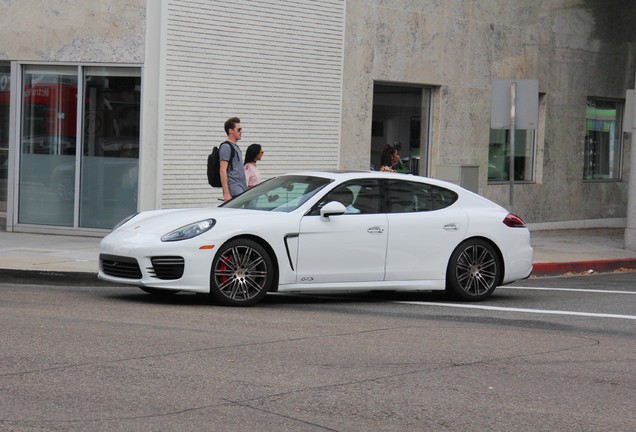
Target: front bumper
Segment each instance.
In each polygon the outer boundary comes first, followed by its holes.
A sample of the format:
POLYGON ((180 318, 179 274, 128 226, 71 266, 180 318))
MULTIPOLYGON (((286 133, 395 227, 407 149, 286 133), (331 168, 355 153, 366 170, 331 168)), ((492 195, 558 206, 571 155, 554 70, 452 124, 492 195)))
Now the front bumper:
POLYGON ((156 236, 142 233, 132 233, 128 231, 115 231, 104 238, 100 244, 100 270, 97 276, 103 280, 116 283, 144 287, 205 293, 209 293, 211 265, 216 248, 201 248, 203 240, 195 238, 178 242, 162 242, 156 236))

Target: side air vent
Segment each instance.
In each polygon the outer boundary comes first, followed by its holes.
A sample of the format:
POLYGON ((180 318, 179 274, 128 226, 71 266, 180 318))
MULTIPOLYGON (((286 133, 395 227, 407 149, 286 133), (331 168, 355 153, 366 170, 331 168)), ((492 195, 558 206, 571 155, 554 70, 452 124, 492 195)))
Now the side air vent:
POLYGON ((184 261, 183 257, 175 256, 159 256, 159 257, 151 257, 152 267, 147 269, 150 275, 159 279, 166 280, 173 280, 181 278, 184 272, 184 261))

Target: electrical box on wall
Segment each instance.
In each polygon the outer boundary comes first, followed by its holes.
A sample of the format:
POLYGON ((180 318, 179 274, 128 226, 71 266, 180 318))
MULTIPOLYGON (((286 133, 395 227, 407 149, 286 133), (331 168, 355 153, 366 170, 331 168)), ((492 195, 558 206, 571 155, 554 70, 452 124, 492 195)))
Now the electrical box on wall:
POLYGON ((436 178, 459 185, 473 192, 478 193, 479 179, 479 166, 457 165, 437 165, 436 178))

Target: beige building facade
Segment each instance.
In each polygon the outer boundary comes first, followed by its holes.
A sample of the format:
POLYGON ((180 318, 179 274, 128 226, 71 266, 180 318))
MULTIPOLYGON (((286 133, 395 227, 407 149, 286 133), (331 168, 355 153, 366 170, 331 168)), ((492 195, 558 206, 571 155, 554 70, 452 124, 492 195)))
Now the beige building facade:
POLYGON ((478 192, 510 208, 510 183, 488 174, 492 164, 491 132, 492 82, 497 79, 534 79, 538 81, 538 123, 528 176, 514 185, 513 210, 532 223, 605 219, 605 223, 619 223, 625 217, 630 134, 623 134, 621 119, 627 90, 634 87, 635 47, 629 17, 633 17, 636 6, 629 2, 555 1, 419 1, 347 1, 347 18, 343 96, 343 120, 342 151, 344 166, 366 168, 354 155, 367 153, 372 131, 373 86, 382 83, 404 84, 429 87, 431 94, 431 109, 427 175, 444 178, 447 166, 478 167, 478 192), (596 121, 586 111, 590 103, 597 100, 612 102, 618 111, 615 118, 613 170, 609 176, 585 175, 584 165, 593 149, 585 146, 591 130, 585 124, 596 121))
POLYGON ((59 0, 45 2, 23 0, 0 4, 0 71, 1 77, 0 212, 5 211, 8 230, 100 235, 128 213, 156 208, 216 206, 221 192, 207 186, 204 167, 208 152, 224 139, 223 121, 238 114, 245 129, 242 148, 256 141, 266 150, 260 166, 264 178, 290 171, 378 168, 380 151, 389 144, 400 149, 402 171, 454 181, 509 208, 532 224, 567 227, 590 226, 625 226, 631 131, 623 121, 630 116, 629 89, 634 89, 636 47, 630 19, 636 12, 630 1, 605 2, 590 0, 501 1, 313 0, 237 0, 230 6, 221 0, 112 0, 78 5, 59 0), (518 113, 531 106, 530 120, 513 125, 493 123, 494 112, 509 111, 510 95, 495 91, 500 82, 514 83, 518 113))

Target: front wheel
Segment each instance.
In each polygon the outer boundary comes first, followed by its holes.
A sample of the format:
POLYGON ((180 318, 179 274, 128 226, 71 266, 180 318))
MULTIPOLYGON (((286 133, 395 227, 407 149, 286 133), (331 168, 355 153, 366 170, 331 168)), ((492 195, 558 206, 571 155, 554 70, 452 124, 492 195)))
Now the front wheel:
POLYGON ((229 242, 223 246, 216 255, 213 262, 210 286, 210 295, 218 303, 228 306, 250 306, 259 302, 267 293, 272 283, 274 270, 272 260, 266 250, 257 242, 247 239, 237 239, 229 242))
POLYGON ((453 296, 465 300, 475 301, 484 299, 490 296, 502 278, 502 263, 494 247, 486 241, 478 239, 473 239, 460 244, 451 256, 447 271, 447 292, 453 296))

